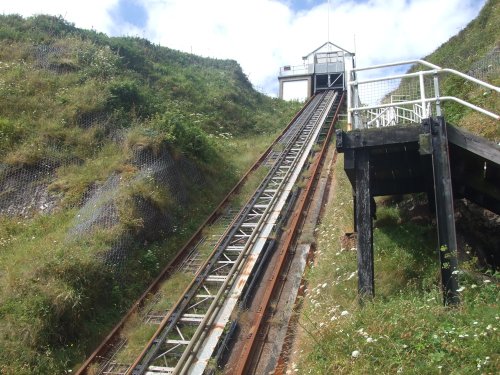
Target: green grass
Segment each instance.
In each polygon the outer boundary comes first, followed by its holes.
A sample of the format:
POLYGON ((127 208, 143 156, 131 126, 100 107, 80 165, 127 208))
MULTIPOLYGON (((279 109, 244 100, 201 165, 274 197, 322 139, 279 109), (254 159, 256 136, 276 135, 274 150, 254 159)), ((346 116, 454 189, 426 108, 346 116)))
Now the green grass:
MULTIPOLYGON (((153 325, 144 324, 144 312, 155 312, 164 313, 173 307, 193 278, 195 274, 189 272, 179 271, 174 274, 162 283, 161 288, 141 310, 141 313, 133 317, 127 324, 121 335, 127 340, 127 344, 116 355, 116 361, 122 363, 131 363, 139 354, 155 331, 157 326, 153 325)), ((228 203, 228 207, 234 210, 240 210, 244 204, 251 196, 260 183, 267 172, 269 168, 262 166, 251 174, 242 189, 231 198, 228 203)), ((210 240, 213 237, 218 237, 223 235, 229 223, 217 222, 204 229, 203 234, 208 240, 199 246, 198 250, 201 263, 206 261, 214 249, 210 240)))
MULTIPOLYGON (((409 211, 392 199, 377 200, 377 219, 374 223, 375 298, 361 307, 357 296, 357 258, 355 242, 344 235, 353 231, 352 190, 343 170, 343 155, 339 155, 335 168, 333 194, 317 232, 317 249, 315 261, 306 272, 307 291, 299 321, 299 341, 292 359, 291 371, 301 374, 367 374, 371 373, 394 374, 496 374, 500 372, 500 356, 499 274, 490 272, 484 273, 474 258, 459 263, 459 276, 461 303, 457 308, 445 308, 442 303, 435 226, 422 220, 414 221, 409 211)), ((500 43, 500 1, 489 0, 478 16, 463 30, 424 59, 441 66, 467 72, 473 64, 480 61, 500 43)), ((500 129, 496 122, 454 103, 445 103, 444 110, 446 120, 496 142, 500 140, 500 129)), ((457 97, 494 112, 500 112, 498 95, 457 78, 447 76, 440 81, 441 94, 457 97)), ((499 85, 499 78, 497 69, 487 77, 488 82, 499 85)), ((417 204, 419 197, 405 197, 407 203, 417 204)))
POLYGON ((497 373, 500 367, 499 344, 500 315, 498 308, 499 293, 497 276, 478 273, 474 260, 460 264, 460 285, 465 288, 461 293, 462 303, 457 309, 443 308, 439 284, 439 269, 435 239, 437 230, 431 225, 418 225, 412 222, 409 214, 389 201, 378 203, 374 234, 376 298, 360 307, 357 297, 357 265, 355 243, 344 238, 344 232, 352 232, 352 203, 351 188, 343 170, 343 155, 339 155, 336 163, 332 199, 329 203, 317 234, 317 249, 315 261, 306 274, 307 292, 299 324, 301 337, 293 365, 302 374, 360 374, 373 373, 448 374, 497 373))
POLYGON ((158 46, 139 38, 111 38, 93 31, 79 29, 61 18, 42 16, 26 18, 0 14, 0 184, 8 174, 34 170, 47 163, 55 168, 53 174, 44 178, 39 187, 55 198, 55 208, 50 214, 33 211, 26 217, 0 217, 0 373, 13 374, 61 373, 76 366, 91 352, 160 270, 172 257, 295 113, 300 105, 267 97, 255 91, 237 63, 231 60, 207 59, 158 46), (183 205, 175 201, 169 188, 150 179, 141 177, 135 157, 142 152, 154 157, 168 153, 174 163, 185 161, 197 169, 202 176, 203 183, 192 183, 190 173, 180 172, 187 200, 183 205), (105 184, 112 175, 120 179, 117 188, 101 198, 98 204, 114 204, 120 221, 110 228, 97 228, 78 238, 68 232, 75 222, 84 198, 105 184), (149 233, 140 209, 145 206, 171 218, 176 228, 170 234, 149 233), (119 238, 128 238, 127 248, 128 258, 120 267, 104 266, 103 257, 119 238))

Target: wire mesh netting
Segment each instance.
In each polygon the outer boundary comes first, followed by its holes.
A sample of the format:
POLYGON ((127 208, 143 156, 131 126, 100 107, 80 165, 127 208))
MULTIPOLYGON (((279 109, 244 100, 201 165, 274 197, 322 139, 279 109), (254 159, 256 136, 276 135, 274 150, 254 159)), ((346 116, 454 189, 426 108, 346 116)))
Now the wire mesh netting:
POLYGON ((0 215, 15 216, 19 216, 23 218, 27 218, 31 216, 33 212, 50 213, 57 205, 59 199, 48 191, 48 185, 54 177, 54 173, 58 165, 57 161, 53 160, 43 160, 34 165, 21 168, 11 167, 4 163, 0 163, 0 215))
POLYGON ((490 82, 492 77, 496 76, 497 78, 500 74, 500 47, 496 47, 491 51, 482 59, 472 65, 467 73, 469 75, 478 79, 485 81, 490 82))
MULTIPOLYGON (((205 176, 195 162, 180 154, 173 154, 166 143, 155 151, 147 147, 126 151, 127 133, 143 126, 134 122, 128 125, 123 125, 123 117, 118 124, 113 112, 102 109, 90 109, 76 114, 72 124, 89 131, 98 129, 102 137, 97 143, 88 146, 89 159, 67 156, 74 155, 57 141, 46 139, 44 145, 32 145, 39 148, 36 163, 0 161, 0 217, 28 220, 39 215, 51 215, 72 210, 76 211, 65 237, 67 243, 79 242, 85 244, 86 239, 95 237, 96 233, 110 232, 98 254, 108 266, 121 267, 126 260, 132 247, 140 244, 167 238, 169 234, 181 230, 175 223, 175 214, 190 204, 193 191, 206 183, 205 176), (76 200, 65 199, 65 191, 53 187, 60 182, 61 170, 72 168, 78 172, 78 167, 83 166, 101 152, 104 144, 113 144, 117 150, 129 156, 125 163, 132 169, 126 173, 114 170, 103 178, 98 176, 76 200), (148 198, 155 190, 169 201, 163 206, 148 198), (132 218, 126 216, 131 209, 135 212, 132 218), (127 221, 134 220, 134 226, 129 225, 127 221), (143 191, 134 191, 139 186, 143 191)), ((31 51, 33 59, 30 69, 46 71, 57 74, 67 74, 75 71, 72 56, 79 51, 60 45, 37 45, 31 51)))
POLYGON ((434 96, 433 77, 426 76, 424 79, 424 91, 422 94, 419 77, 410 77, 402 79, 389 79, 380 81, 361 83, 358 86, 358 97, 359 117, 364 127, 379 127, 421 122, 421 119, 427 117, 431 114, 431 107, 429 103, 423 104, 421 100, 423 96, 427 98, 434 96), (382 108, 377 108, 363 109, 363 107, 373 107, 376 106, 382 106, 382 108), (418 101, 420 102, 408 104, 404 102, 413 102, 418 101))
POLYGON ((40 45, 34 48, 34 53, 36 61, 36 67, 49 70, 57 74, 62 74, 71 72, 75 70, 70 64, 65 63, 64 57, 69 51, 62 46, 44 45, 40 45))
POLYGON ((495 90, 485 82, 491 82, 497 78, 500 72, 500 48, 496 47, 483 58, 472 65, 468 73, 468 78, 449 70, 437 71, 426 69, 419 74, 412 67, 402 79, 401 73, 408 64, 404 64, 395 68, 391 66, 362 69, 360 75, 368 78, 353 82, 350 107, 357 109, 353 111, 355 127, 379 127, 415 123, 419 123, 425 118, 435 115, 436 98, 440 95, 443 114, 451 113, 451 117, 456 120, 463 116, 467 107, 488 116, 494 117, 498 110, 498 103, 495 90), (483 83, 474 80, 474 78, 482 80, 483 83), (462 109, 456 109, 459 104, 462 109), (439 85, 435 86, 437 81, 439 85))

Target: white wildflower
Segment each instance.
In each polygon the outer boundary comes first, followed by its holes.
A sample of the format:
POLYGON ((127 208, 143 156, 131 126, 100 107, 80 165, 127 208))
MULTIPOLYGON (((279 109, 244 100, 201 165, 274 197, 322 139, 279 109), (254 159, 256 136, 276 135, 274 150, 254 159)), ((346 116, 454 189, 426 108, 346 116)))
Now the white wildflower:
POLYGON ((359 357, 360 353, 360 351, 356 350, 355 349, 352 353, 352 357, 355 358, 359 357))
POLYGON ((351 280, 356 274, 356 272, 352 272, 348 277, 347 280, 351 280))

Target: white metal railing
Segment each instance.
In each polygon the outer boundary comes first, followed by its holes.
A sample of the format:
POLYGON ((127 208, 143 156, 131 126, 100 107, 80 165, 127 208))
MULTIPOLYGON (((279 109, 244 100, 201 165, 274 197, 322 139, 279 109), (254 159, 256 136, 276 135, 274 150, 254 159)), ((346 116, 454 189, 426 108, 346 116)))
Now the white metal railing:
POLYGON ((440 96, 439 89, 439 74, 449 73, 475 83, 480 86, 498 93, 500 88, 455 70, 440 67, 423 60, 412 60, 352 69, 347 71, 348 124, 350 128, 380 127, 408 123, 418 123, 434 114, 440 117, 441 113, 441 103, 445 101, 453 101, 498 120, 500 119, 499 115, 461 99, 451 96, 440 96), (408 73, 361 80, 357 80, 357 72, 375 70, 407 65, 420 64, 429 69, 412 73, 408 73), (393 94, 388 98, 389 93, 393 94))
POLYGON ((308 75, 313 73, 314 69, 314 65, 312 64, 306 64, 308 65, 302 64, 304 65, 300 65, 290 66, 291 65, 284 66, 280 68, 279 76, 281 77, 299 75, 308 75))

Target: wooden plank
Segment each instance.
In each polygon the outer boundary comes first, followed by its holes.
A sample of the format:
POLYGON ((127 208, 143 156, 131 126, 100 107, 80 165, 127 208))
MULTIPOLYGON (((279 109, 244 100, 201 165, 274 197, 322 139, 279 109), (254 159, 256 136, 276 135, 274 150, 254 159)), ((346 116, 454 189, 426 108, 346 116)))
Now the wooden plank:
POLYGON ((498 165, 500 165, 500 146, 497 145, 481 137, 472 134, 464 130, 449 124, 447 124, 447 131, 448 141, 473 153, 498 165))
POLYGON ((370 160, 369 149, 357 150, 355 159, 356 163, 356 186, 355 190, 356 200, 356 220, 357 242, 358 276, 358 291, 361 302, 365 299, 369 299, 374 297, 375 290, 374 283, 374 267, 373 244, 372 203, 370 172, 370 160))
POLYGON ((367 147, 390 146, 401 146, 407 143, 418 143, 419 135, 424 131, 420 125, 407 125, 405 126, 394 126, 383 128, 358 129, 347 132, 342 131, 337 133, 337 143, 336 145, 339 152, 343 152, 347 149, 354 149, 367 147))
POLYGON ((451 176, 448 145, 445 122, 443 117, 438 117, 437 121, 430 119, 431 132, 435 201, 438 235, 438 241, 440 260, 443 297, 443 301, 445 305, 457 305, 460 301, 458 287, 458 276, 457 245, 454 216, 453 197, 451 176))

